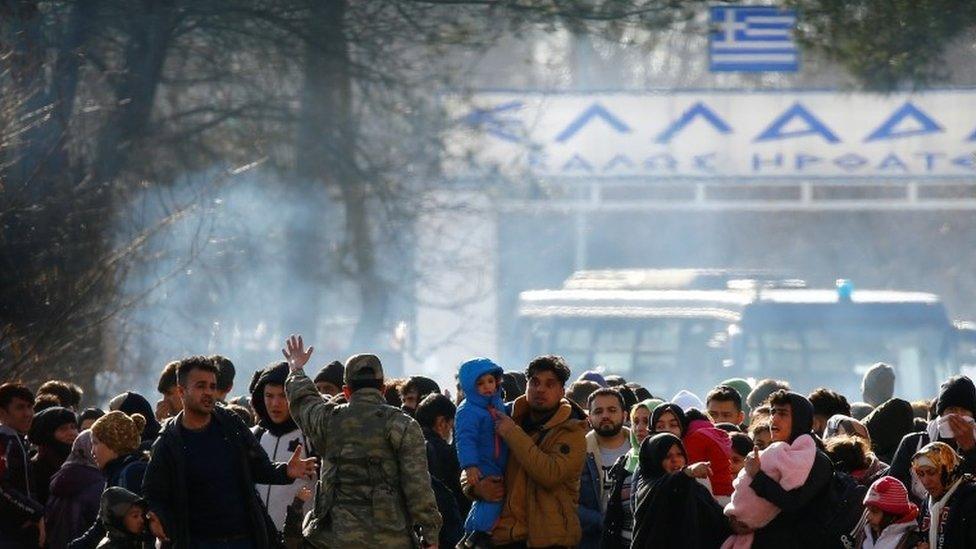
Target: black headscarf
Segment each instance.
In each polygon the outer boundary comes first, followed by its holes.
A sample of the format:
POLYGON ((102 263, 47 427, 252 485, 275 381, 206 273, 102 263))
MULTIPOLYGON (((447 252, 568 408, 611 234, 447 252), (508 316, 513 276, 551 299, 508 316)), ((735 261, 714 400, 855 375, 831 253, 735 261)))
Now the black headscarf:
POLYGON ((684 412, 680 406, 672 403, 664 403, 653 410, 649 423, 649 428, 651 432, 655 432, 655 425, 662 415, 666 412, 670 412, 674 414, 678 420, 680 425, 682 436, 686 433, 688 421, 684 412))
POLYGON ((289 373, 289 367, 287 362, 282 361, 271 364, 264 369, 254 384, 251 395, 251 404, 260 426, 275 436, 280 436, 295 430, 298 426, 290 415, 286 421, 279 423, 274 423, 270 418, 264 402, 264 387, 269 384, 284 386, 286 380, 289 373))
POLYGON ((792 444, 799 436, 812 433, 814 411, 813 406, 807 398, 800 394, 791 391, 786 393, 789 400, 789 404, 791 408, 792 426, 788 442, 792 444))
POLYGON ((641 445, 639 456, 641 477, 637 491, 632 547, 641 548, 712 548, 720 546, 729 534, 729 528, 722 509, 704 486, 683 472, 666 473, 661 463, 675 445, 685 452, 681 439, 670 433, 657 433, 645 439, 641 445))
POLYGON ((146 419, 146 424, 142 434, 142 440, 146 450, 156 439, 162 427, 156 419, 153 407, 145 397, 138 393, 129 391, 116 396, 112 400, 109 407, 111 411, 118 410, 130 416, 135 413, 141 414, 146 419))

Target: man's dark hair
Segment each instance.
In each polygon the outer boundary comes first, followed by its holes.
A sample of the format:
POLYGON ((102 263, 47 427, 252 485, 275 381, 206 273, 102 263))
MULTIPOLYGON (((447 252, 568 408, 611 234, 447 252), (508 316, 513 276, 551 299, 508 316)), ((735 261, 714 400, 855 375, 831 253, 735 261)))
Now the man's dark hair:
POLYGON ((546 371, 552 372, 564 387, 571 374, 571 370, 563 357, 555 355, 544 355, 537 357, 530 361, 525 371, 526 378, 529 379, 539 373, 546 371))
POLYGON ((431 393, 424 398, 417 406, 415 414, 415 418, 422 428, 432 429, 438 417, 444 417, 446 421, 454 420, 456 413, 456 405, 446 396, 439 393, 431 393))
POLYGON ((157 390, 160 394, 164 395, 173 388, 178 385, 177 380, 177 370, 180 364, 180 360, 168 362, 164 367, 159 378, 157 386, 157 390))
POLYGON ((792 412, 793 408, 793 404, 788 390, 784 389, 779 389, 769 395, 767 401, 770 406, 771 412, 772 414, 772 408, 776 406, 788 406, 792 412))
POLYGON ((401 395, 405 395, 415 391, 418 393, 418 402, 430 394, 436 393, 440 393, 440 387, 435 381, 427 377, 421 376, 412 376, 400 387, 401 395))
POLYGON ((567 394, 567 398, 571 401, 581 406, 586 405, 591 394, 601 388, 598 383, 588 380, 577 380, 570 384, 567 394))
POLYGON ((832 415, 841 414, 847 416, 851 416, 851 407, 846 398, 839 393, 823 387, 815 389, 807 398, 813 406, 815 415, 823 416, 829 419, 832 415))
POLYGON ((834 464, 836 469, 849 474, 868 467, 869 463, 868 455, 871 450, 866 440, 856 436, 840 435, 829 438, 825 441, 826 453, 834 464))
POLYGON ((384 391, 385 386, 383 379, 356 379, 350 381, 348 385, 352 393, 361 389, 370 388, 384 391))
POLYGON ((181 359, 177 368, 177 381, 179 385, 185 388, 191 371, 196 370, 200 370, 214 374, 215 376, 219 376, 218 368, 210 357, 197 355, 181 359))
POLYGON ((592 408, 592 404, 597 397, 606 396, 610 396, 615 397, 618 401, 622 410, 626 410, 627 407, 623 397, 619 391, 613 388, 608 387, 606 388, 601 388, 591 393, 588 397, 586 402, 588 411, 592 408))
POLYGON ((732 423, 720 422, 713 425, 717 428, 727 432, 731 434, 736 433, 741 433, 743 432, 740 426, 732 423))
POLYGON ((226 405, 226 409, 236 414, 248 428, 254 427, 255 423, 253 413, 246 407, 239 404, 230 403, 226 405))
POLYGON ((229 391, 233 386, 236 370, 231 360, 219 354, 215 354, 210 357, 217 369, 217 390, 224 392, 229 391))
POLYGON ((747 398, 747 403, 751 409, 755 409, 765 403, 772 393, 780 390, 784 390, 788 391, 790 388, 789 384, 785 381, 767 378, 762 380, 756 384, 755 388, 751 391, 747 398))
POLYGON ((702 420, 707 421, 711 424, 711 419, 702 411, 695 408, 690 408, 684 412, 685 414, 686 424, 692 421, 702 420))
POLYGON ((33 392, 23 384, 18 382, 8 382, 0 385, 0 408, 7 409, 14 399, 20 399, 24 400, 33 406, 35 399, 33 392))
POLYGON ((43 394, 37 395, 34 401, 33 408, 35 414, 40 413, 40 412, 49 408, 60 407, 62 406, 57 396, 49 393, 47 394, 43 394))
POLYGON ((384 392, 384 396, 388 405, 398 408, 402 408, 402 402, 400 388, 406 381, 406 379, 400 378, 389 378, 384 380, 384 385, 381 390, 384 392))
POLYGON ((726 385, 719 385, 711 390, 706 397, 706 406, 713 400, 720 402, 733 402, 734 405, 737 411, 742 412, 742 396, 733 388, 726 385))
POLYGON ((614 387, 624 385, 627 383, 625 379, 622 376, 614 374, 604 376, 604 379, 608 387, 614 387))
POLYGON ((80 404, 83 395, 83 391, 79 385, 70 382, 59 380, 51 380, 44 383, 38 388, 37 395, 48 394, 56 396, 61 406, 71 408, 77 408, 80 404))

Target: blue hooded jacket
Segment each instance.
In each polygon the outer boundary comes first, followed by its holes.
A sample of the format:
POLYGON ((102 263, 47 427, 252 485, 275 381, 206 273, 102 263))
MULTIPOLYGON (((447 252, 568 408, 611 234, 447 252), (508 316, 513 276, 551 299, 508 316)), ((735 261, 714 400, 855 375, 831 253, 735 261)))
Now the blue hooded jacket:
POLYGON ((483 476, 502 475, 507 460, 508 448, 495 432, 495 424, 490 407, 500 414, 508 414, 501 396, 502 387, 500 382, 495 393, 489 397, 478 394, 476 386, 477 379, 486 374, 493 374, 501 378, 503 369, 488 358, 476 358, 463 363, 459 370, 459 381, 466 397, 457 410, 455 426, 455 435, 459 462, 462 469, 473 466, 477 466, 483 476))

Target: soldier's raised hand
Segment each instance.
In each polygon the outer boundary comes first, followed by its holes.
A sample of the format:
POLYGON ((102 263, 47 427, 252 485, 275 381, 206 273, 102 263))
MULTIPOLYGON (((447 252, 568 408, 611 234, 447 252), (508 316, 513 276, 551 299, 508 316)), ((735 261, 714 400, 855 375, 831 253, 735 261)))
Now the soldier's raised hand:
POLYGON ((286 345, 282 352, 288 363, 291 371, 295 371, 302 368, 308 361, 315 347, 311 346, 305 351, 303 340, 301 335, 291 335, 286 341, 286 345))
POLYGON ((307 478, 313 478, 316 472, 317 458, 301 459, 302 450, 302 446, 300 443, 296 448, 288 462, 287 467, 287 476, 292 479, 307 478))

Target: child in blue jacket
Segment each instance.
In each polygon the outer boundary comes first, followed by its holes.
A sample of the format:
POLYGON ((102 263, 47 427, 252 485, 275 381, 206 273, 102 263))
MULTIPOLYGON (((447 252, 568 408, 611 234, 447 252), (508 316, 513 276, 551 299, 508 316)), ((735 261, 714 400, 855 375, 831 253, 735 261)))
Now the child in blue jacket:
MULTIPOLYGON (((463 363, 459 370, 459 381, 466 397, 457 410, 455 427, 456 443, 460 466, 465 470, 468 482, 473 483, 487 476, 503 476, 509 450, 501 438, 495 431, 495 417, 508 414, 501 395, 502 368, 487 358, 476 358, 463 363)), ((465 547, 475 547, 488 543, 492 530, 500 515, 502 502, 474 501, 465 522, 465 547)))

